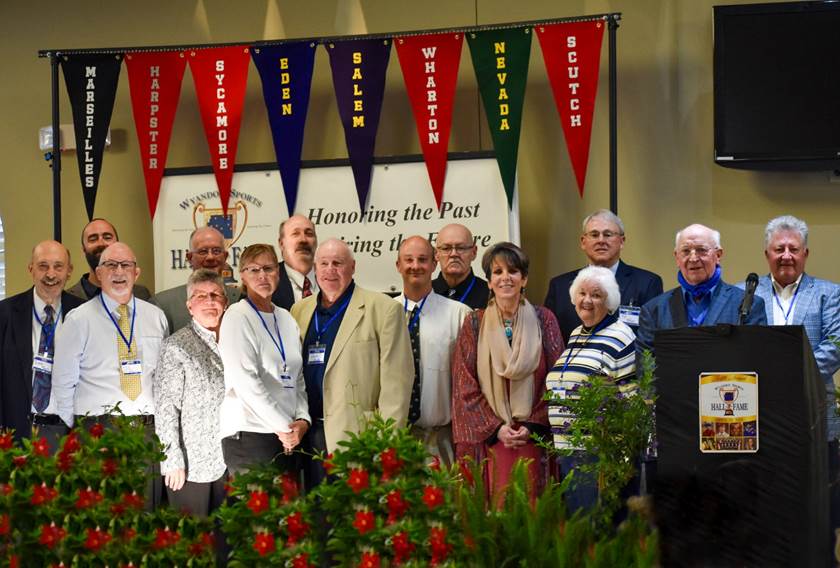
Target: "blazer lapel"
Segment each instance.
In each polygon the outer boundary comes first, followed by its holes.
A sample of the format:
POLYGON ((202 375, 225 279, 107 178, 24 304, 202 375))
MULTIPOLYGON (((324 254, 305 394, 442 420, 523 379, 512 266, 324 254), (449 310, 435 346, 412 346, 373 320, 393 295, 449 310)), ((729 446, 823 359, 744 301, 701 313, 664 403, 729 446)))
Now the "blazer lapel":
POLYGON ((712 325, 705 322, 716 322, 721 314, 723 307, 727 305, 727 301, 729 296, 733 291, 732 287, 728 286, 724 282, 720 281, 713 293, 709 309, 704 319, 703 325, 712 325))
POLYGON ((307 299, 298 303, 294 306, 295 312, 300 309, 298 322, 302 341, 304 340, 312 320, 317 303, 317 296, 313 295, 312 300, 307 299))
POLYGON ((616 271, 616 279, 619 286, 621 297, 625 298, 628 287, 631 282, 631 274, 626 264, 619 260, 619 264, 616 271))
POLYGON ((687 327, 688 323, 685 305, 683 299, 683 291, 681 287, 677 287, 673 291, 668 303, 672 321, 672 328, 678 328, 687 327))
POLYGON ((803 274, 801 279, 792 314, 790 324, 793 325, 804 325, 806 314, 810 313, 810 305, 816 297, 816 289, 814 279, 807 274, 803 274))
POLYGON ((330 353, 330 356, 325 368, 325 377, 337 360, 346 344, 359 324, 364 314, 364 303, 363 294, 359 291, 358 284, 353 292, 350 302, 344 315, 330 353))
POLYGON ((756 289, 756 295, 764 299, 765 301, 765 309, 768 325, 775 325, 774 320, 774 305, 772 283, 769 275, 759 279, 759 283, 756 289))
POLYGON ((14 308, 15 313, 14 318, 15 325, 12 326, 13 339, 17 351, 20 355, 21 371, 20 377, 22 378, 29 399, 31 402, 32 388, 32 363, 33 359, 32 336, 32 312, 34 304, 31 289, 30 293, 26 294, 22 299, 14 308))

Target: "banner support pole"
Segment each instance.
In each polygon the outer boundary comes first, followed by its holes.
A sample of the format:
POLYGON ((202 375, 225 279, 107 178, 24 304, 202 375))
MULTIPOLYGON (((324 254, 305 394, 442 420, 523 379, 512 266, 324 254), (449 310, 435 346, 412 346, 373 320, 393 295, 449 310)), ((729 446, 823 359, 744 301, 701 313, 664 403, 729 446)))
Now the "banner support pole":
POLYGON ((617 69, 616 46, 616 31, 619 26, 617 15, 611 15, 608 19, 609 73, 609 177, 610 209, 614 214, 618 215, 617 160, 617 69))
POLYGON ((61 144, 59 94, 59 61, 57 53, 53 53, 50 58, 51 66, 51 87, 52 109, 52 150, 48 158, 51 162, 52 174, 54 229, 54 240, 61 242, 62 233, 61 218, 61 144))

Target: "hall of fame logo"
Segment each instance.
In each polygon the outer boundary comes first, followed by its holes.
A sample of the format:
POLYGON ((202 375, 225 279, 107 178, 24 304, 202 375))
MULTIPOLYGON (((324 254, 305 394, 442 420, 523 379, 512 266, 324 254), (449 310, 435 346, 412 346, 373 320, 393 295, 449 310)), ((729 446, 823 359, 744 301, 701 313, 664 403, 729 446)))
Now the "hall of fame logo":
POLYGON ((759 422, 758 397, 758 377, 756 372, 739 372, 737 373, 701 373, 699 377, 699 427, 700 451, 704 453, 753 453, 759 450, 758 426, 759 422))

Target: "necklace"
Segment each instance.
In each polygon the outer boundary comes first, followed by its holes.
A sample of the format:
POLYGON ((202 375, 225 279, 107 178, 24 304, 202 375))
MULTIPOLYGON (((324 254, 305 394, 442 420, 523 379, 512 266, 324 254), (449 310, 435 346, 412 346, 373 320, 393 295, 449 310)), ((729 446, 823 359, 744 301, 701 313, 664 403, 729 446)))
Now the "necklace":
POLYGON ((503 323, 505 335, 509 342, 512 340, 514 319, 503 319, 503 323))

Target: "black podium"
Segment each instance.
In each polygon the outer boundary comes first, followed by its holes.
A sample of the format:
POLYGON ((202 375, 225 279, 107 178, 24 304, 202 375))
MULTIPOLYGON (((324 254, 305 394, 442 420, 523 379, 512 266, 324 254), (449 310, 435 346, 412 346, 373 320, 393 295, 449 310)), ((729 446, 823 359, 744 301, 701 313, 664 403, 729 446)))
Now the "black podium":
MULTIPOLYGON (((664 330, 655 333, 656 387, 658 398, 656 407, 659 462, 653 489, 657 522, 662 538, 662 566, 826 566, 830 564, 828 465, 825 425, 825 389, 802 326, 779 326, 763 327, 720 325, 711 327, 664 330), (732 426, 732 433, 715 431, 715 423, 701 421, 700 406, 710 406, 701 391, 700 376, 705 373, 748 373, 757 373, 757 423, 754 441, 742 436, 751 424, 732 426)), ((735 398, 720 387, 722 409, 735 398)))

